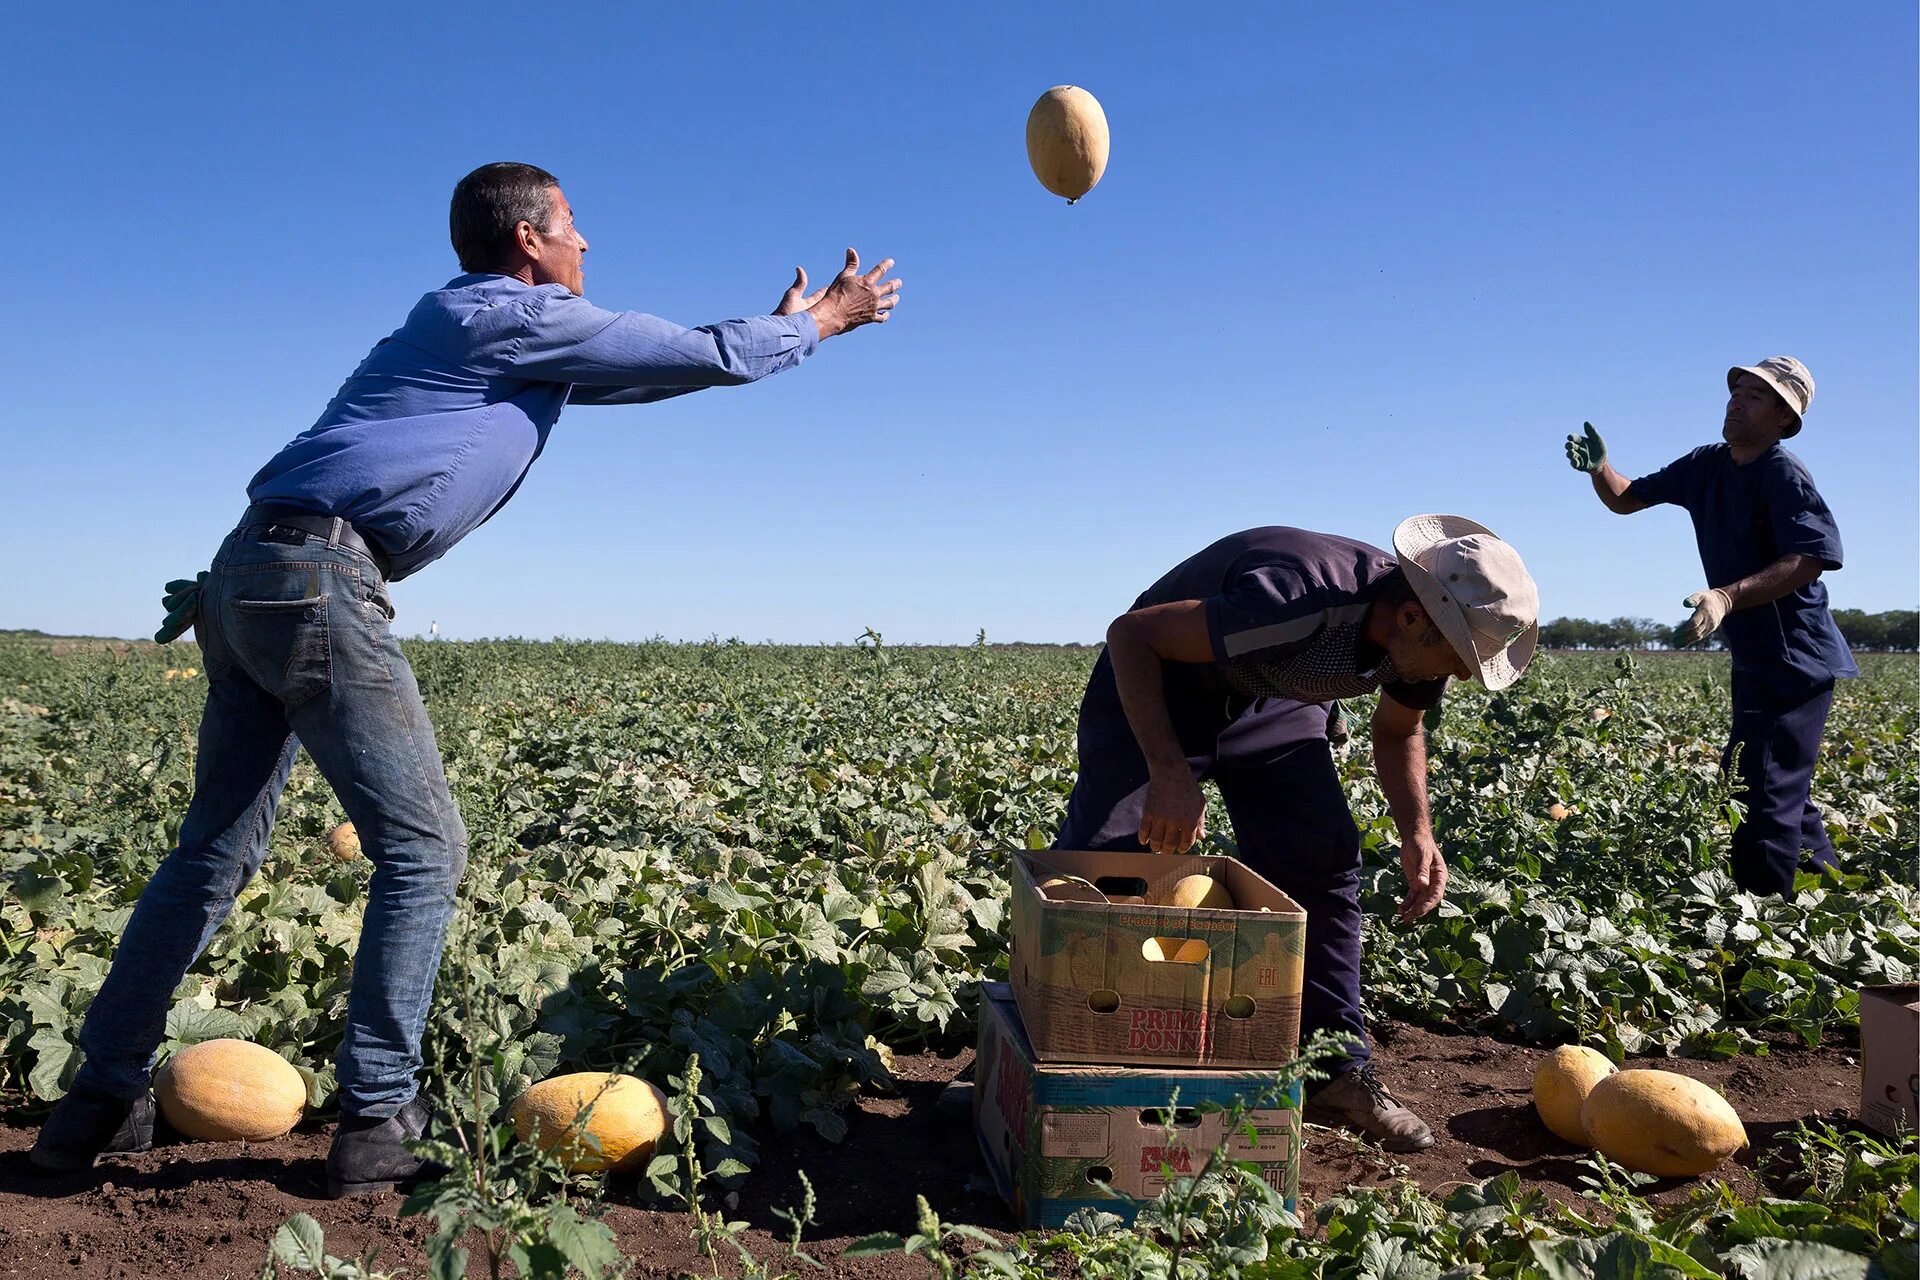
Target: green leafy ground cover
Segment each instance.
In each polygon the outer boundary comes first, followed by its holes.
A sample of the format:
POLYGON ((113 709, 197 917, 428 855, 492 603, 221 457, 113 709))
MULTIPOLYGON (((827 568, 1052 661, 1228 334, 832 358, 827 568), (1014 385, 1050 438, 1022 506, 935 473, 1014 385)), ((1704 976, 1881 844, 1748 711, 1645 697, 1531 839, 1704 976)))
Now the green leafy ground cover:
MULTIPOLYGON (((620 1068, 666 1084, 698 1056, 701 1099, 687 1126, 701 1169, 724 1182, 748 1174, 765 1127, 807 1126, 836 1138, 853 1092, 885 1084, 887 1050, 970 1041, 973 981, 1005 972, 1006 849, 1047 842, 1074 777, 1073 716, 1091 653, 1069 649, 893 650, 871 641, 841 648, 496 643, 415 645, 411 650, 472 839, 471 863, 430 1033, 433 1059, 463 1073, 475 1046, 497 1046, 480 1102, 488 1105, 558 1068, 620 1068)), ((1908 818, 1920 809, 1920 664, 1910 657, 1867 658, 1868 678, 1841 686, 1816 786, 1848 870, 1785 904, 1734 894, 1723 860, 1732 807, 1716 766, 1728 705, 1723 657, 1661 657, 1548 656, 1507 696, 1456 689, 1432 730, 1435 821, 1455 872, 1447 904, 1411 928, 1390 923, 1401 890, 1390 826, 1360 745, 1342 756, 1368 851, 1368 982, 1375 1015, 1625 1051, 1717 1055, 1764 1050, 1766 1034, 1848 1035, 1860 983, 1911 980, 1920 964, 1920 911, 1908 818)), ((0 653, 0 1105, 30 1107, 58 1097, 77 1065, 72 1039, 139 888, 176 833, 189 793, 202 679, 164 679, 192 651, 73 649, 9 637, 0 653)), ((368 866, 331 858, 323 837, 342 814, 304 758, 290 784, 267 866, 180 990, 163 1049, 234 1034, 274 1047, 308 1075, 313 1104, 327 1106, 368 866)), ((660 1193, 684 1191, 683 1163, 655 1173, 660 1193)), ((1231 851, 1224 814, 1214 813, 1210 843, 1231 851)))

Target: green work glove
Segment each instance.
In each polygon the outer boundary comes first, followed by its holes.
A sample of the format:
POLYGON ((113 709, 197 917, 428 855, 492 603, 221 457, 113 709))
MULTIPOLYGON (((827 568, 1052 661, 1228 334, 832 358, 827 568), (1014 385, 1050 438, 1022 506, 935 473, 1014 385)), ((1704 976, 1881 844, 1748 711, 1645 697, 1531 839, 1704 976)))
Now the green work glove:
POLYGON ((174 580, 167 583, 162 601, 166 616, 154 639, 159 644, 170 643, 194 625, 197 619, 200 592, 208 573, 202 571, 193 579, 174 580))
POLYGON ((1588 473, 1595 473, 1606 463, 1607 453, 1605 442, 1590 422, 1584 424, 1584 435, 1568 435, 1565 448, 1569 462, 1574 469, 1588 473))

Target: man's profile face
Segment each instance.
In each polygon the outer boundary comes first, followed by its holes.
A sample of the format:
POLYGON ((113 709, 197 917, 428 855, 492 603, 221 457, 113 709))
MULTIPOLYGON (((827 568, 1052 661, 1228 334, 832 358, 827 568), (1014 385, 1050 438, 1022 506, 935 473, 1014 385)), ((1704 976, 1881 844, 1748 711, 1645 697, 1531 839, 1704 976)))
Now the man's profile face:
POLYGON ((1395 628, 1386 644, 1397 676, 1410 682, 1449 676, 1464 680, 1472 679, 1473 671, 1447 640, 1419 605, 1410 602, 1400 606, 1395 615, 1395 628))
POLYGON ((1723 424, 1723 437, 1729 444, 1737 446, 1767 446, 1781 439, 1794 423, 1792 411, 1773 388, 1754 374, 1742 373, 1736 379, 1730 392, 1723 424))
POLYGON ((575 226, 572 211, 561 189, 557 186, 549 189, 550 209, 547 231, 533 230, 530 254, 534 284, 562 284, 577 296, 583 294, 583 257, 589 246, 575 226))

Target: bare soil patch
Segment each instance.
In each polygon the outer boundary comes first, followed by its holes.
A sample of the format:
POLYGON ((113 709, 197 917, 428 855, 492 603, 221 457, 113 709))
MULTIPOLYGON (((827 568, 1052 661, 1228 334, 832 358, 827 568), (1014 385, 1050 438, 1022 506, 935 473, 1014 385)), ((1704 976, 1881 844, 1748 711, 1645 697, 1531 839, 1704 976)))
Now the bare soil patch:
MULTIPOLYGON (((41 1176, 26 1163, 35 1130, 29 1117, 0 1121, 0 1278, 257 1277, 271 1234, 292 1213, 307 1212, 326 1228, 329 1252, 348 1257, 382 1245, 381 1265, 422 1275, 427 1222, 397 1217, 398 1197, 334 1202, 322 1198, 330 1126, 315 1122, 271 1144, 169 1144, 143 1156, 106 1158, 90 1175, 41 1176)), ((1007 1211, 990 1187, 966 1122, 948 1120, 935 1109, 941 1091, 972 1056, 901 1055, 899 1095, 859 1099, 845 1143, 831 1144, 810 1135, 766 1135, 761 1163, 726 1216, 753 1224, 747 1241, 763 1259, 779 1255, 787 1229, 771 1211, 799 1200, 798 1170, 806 1170, 819 1195, 819 1220, 804 1246, 836 1276, 923 1277, 924 1265, 898 1257, 837 1261, 849 1241, 874 1231, 911 1231, 917 1192, 945 1218, 1011 1232, 1007 1211)), ((1435 1194, 1511 1170, 1560 1201, 1577 1199, 1581 1153, 1547 1133, 1530 1108, 1531 1075, 1541 1051, 1478 1036, 1444 1034, 1388 1023, 1376 1027, 1378 1070, 1398 1096, 1432 1123, 1440 1139, 1429 1152, 1394 1157, 1337 1134, 1311 1129, 1302 1176, 1303 1209, 1355 1186, 1382 1185, 1405 1175, 1435 1194)), ((1714 1063, 1685 1060, 1647 1062, 1706 1081, 1724 1092, 1743 1116, 1754 1145, 1721 1172, 1742 1195, 1760 1194, 1759 1163, 1807 1118, 1849 1119, 1857 1106, 1857 1064, 1845 1047, 1800 1048, 1778 1044, 1770 1055, 1714 1063)), ((643 1208, 630 1183, 609 1188, 607 1216, 640 1278, 713 1273, 689 1237, 689 1216, 643 1208)), ((1653 1189, 1660 1200, 1683 1196, 1688 1183, 1676 1181, 1653 1189)))

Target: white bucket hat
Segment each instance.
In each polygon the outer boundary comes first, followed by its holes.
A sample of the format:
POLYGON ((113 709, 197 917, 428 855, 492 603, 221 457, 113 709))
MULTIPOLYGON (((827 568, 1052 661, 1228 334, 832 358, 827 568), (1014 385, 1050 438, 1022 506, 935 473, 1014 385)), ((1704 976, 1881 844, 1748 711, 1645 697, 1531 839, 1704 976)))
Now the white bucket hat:
POLYGON ((1791 356, 1772 356, 1753 366, 1736 366, 1728 370, 1727 382, 1730 392, 1741 374, 1751 373, 1769 385, 1795 414, 1795 421, 1783 435, 1790 438, 1801 431, 1801 420, 1811 403, 1814 393, 1814 382, 1806 366, 1791 356))
POLYGON ((1409 517, 1397 526, 1392 541, 1401 567, 1427 614, 1459 655, 1474 667, 1477 681, 1489 690, 1502 690, 1518 680, 1537 647, 1539 604, 1536 585, 1515 550, 1491 531, 1471 520, 1454 515, 1430 514, 1409 517))

